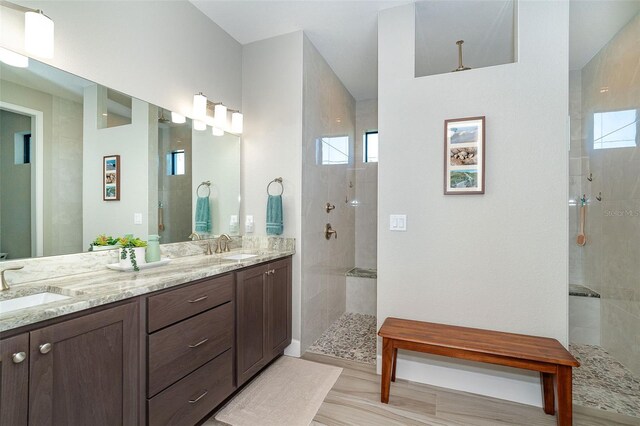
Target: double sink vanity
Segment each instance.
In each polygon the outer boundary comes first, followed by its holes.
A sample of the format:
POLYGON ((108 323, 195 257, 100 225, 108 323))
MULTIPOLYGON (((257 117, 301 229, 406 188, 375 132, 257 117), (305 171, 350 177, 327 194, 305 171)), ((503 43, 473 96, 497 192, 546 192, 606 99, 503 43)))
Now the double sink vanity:
MULTIPOLYGON (((0 341, 0 425, 167 425, 195 425, 274 359, 291 343, 291 257, 294 253, 293 240, 286 244, 271 237, 269 244, 240 249, 219 255, 200 255, 196 243, 179 243, 181 255, 173 255, 169 264, 135 273, 111 271, 103 267, 116 253, 80 254, 96 263, 86 271, 43 278, 35 271, 32 280, 25 279, 0 295, 0 341), (50 297, 58 300, 31 300, 37 297, 50 297)), ((60 256, 61 265, 68 265, 72 256, 60 256)), ((56 257, 28 261, 55 262, 56 257)), ((28 274, 34 263, 16 274, 28 274)))

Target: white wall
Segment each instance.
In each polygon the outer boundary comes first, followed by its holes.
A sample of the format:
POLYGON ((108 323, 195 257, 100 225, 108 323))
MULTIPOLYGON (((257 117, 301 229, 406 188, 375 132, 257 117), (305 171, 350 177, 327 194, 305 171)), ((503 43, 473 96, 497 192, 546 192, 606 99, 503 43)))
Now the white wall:
MULTIPOLYGON (((520 1, 519 6, 519 63, 414 79, 414 5, 408 5, 381 11, 379 21, 379 120, 380 140, 378 251, 378 327, 389 316, 551 337, 568 344, 567 232, 568 121, 568 2, 520 1), (486 115, 486 191, 485 195, 443 196, 443 125, 444 119, 486 115), (408 214, 407 232, 390 232, 387 225, 390 213, 408 214)), ((398 377, 539 405, 540 389, 536 375, 460 363, 421 357, 411 360, 402 352, 398 364, 398 377)))
MULTIPOLYGON (((301 237, 301 187, 302 173, 301 152, 302 142, 303 33, 297 32, 245 45, 243 49, 242 86, 244 115, 245 119, 242 147, 241 187, 243 196, 242 203, 241 226, 244 234, 244 214, 255 216, 255 235, 266 235, 266 223, 265 218, 267 197, 266 185, 276 177, 282 177, 284 189, 283 200, 284 236, 296 238, 298 245, 301 237)), ((289 352, 298 356, 301 332, 301 254, 299 248, 293 258, 293 295, 292 334, 294 341, 289 352)))
MULTIPOLYGON (((152 3, 145 1, 17 1, 20 5, 42 9, 55 23, 55 57, 44 62, 93 81, 163 107, 189 115, 191 110, 193 94, 201 91, 213 100, 224 103, 235 109, 241 109, 241 72, 242 46, 187 1, 157 1, 152 3)), ((23 53, 24 14, 2 7, 0 45, 23 53)))
MULTIPOLYGON (((128 125, 101 129, 97 129, 99 86, 93 85, 85 89, 84 106, 83 185, 83 247, 87 247, 96 236, 104 233, 115 237, 130 233, 146 241, 148 235, 149 199, 148 195, 149 181, 149 143, 157 144, 157 122, 155 108, 144 102, 136 99, 132 99, 132 122, 128 125), (120 201, 103 201, 103 156, 120 155, 120 201), (134 213, 142 213, 143 224, 134 224, 134 213)), ((152 185, 155 189, 157 175, 152 185)))

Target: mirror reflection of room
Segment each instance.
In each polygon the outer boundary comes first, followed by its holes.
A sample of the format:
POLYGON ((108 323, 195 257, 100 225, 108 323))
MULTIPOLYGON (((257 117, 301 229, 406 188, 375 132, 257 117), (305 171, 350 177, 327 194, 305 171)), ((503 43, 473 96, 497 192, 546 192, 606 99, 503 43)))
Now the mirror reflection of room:
POLYGON ((238 234, 240 145, 239 137, 228 133, 218 136, 192 129, 190 118, 172 121, 172 112, 31 59, 28 68, 18 68, 0 63, 0 259, 4 260, 75 253, 87 251, 92 241, 100 234, 115 236, 134 234, 143 239, 155 234, 160 235, 160 243, 187 241, 196 224, 197 186, 204 181, 210 181, 208 201, 211 226, 199 234, 206 239, 222 233, 238 234), (103 192, 116 186, 116 176, 111 172, 109 183, 103 168, 103 157, 119 155, 121 171, 117 183, 122 197, 103 197, 103 192))

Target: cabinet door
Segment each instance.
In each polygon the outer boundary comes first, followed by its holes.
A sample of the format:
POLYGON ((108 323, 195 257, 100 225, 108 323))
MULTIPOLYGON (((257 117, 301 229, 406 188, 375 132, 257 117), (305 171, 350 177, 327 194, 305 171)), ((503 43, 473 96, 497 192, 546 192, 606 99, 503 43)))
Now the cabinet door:
POLYGON ((267 284, 268 320, 267 332, 268 336, 268 351, 271 359, 279 355, 291 342, 291 323, 292 305, 291 296, 292 292, 291 283, 291 259, 285 259, 270 264, 269 268, 271 272, 268 276, 267 284))
POLYGON ((0 426, 27 426, 28 407, 29 347, 29 335, 27 333, 0 341, 0 426))
POLYGON ((254 267, 246 269, 237 273, 237 291, 236 295, 237 303, 237 343, 236 347, 237 365, 237 387, 249 379, 267 363, 266 334, 266 283, 268 267, 264 265, 254 267))
POLYGON ((93 425, 136 425, 139 407, 138 396, 139 370, 138 365, 139 351, 138 344, 139 328, 137 303, 131 303, 102 311, 33 331, 30 336, 29 425, 93 425))

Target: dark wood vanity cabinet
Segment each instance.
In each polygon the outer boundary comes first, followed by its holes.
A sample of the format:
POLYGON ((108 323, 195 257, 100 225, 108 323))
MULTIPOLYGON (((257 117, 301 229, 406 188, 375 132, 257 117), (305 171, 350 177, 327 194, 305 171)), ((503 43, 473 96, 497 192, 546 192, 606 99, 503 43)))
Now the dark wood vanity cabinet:
POLYGON ((147 424, 152 425, 195 425, 235 390, 233 368, 234 334, 234 274, 228 274, 223 276, 201 280, 191 284, 147 297, 147 424))
POLYGON ((27 424, 32 425, 138 425, 138 397, 139 363, 138 332, 138 304, 134 302, 107 309, 41 328, 2 341, 2 383, 1 388, 2 404, 0 424, 14 426, 27 424), (25 357, 23 361, 16 363, 21 357, 23 351, 25 357))
POLYGON ((28 413, 29 344, 29 333, 25 333, 6 339, 0 341, 0 426, 20 426, 27 425, 28 413))
POLYGON ((272 263, 259 265, 242 270, 236 273, 237 303, 236 317, 237 343, 237 385, 239 386, 248 380, 283 351, 291 342, 291 299, 292 295, 291 282, 291 259, 287 258, 272 263))

